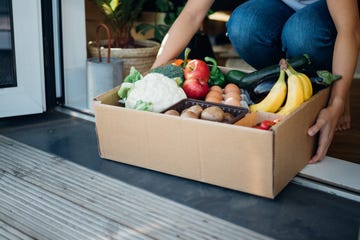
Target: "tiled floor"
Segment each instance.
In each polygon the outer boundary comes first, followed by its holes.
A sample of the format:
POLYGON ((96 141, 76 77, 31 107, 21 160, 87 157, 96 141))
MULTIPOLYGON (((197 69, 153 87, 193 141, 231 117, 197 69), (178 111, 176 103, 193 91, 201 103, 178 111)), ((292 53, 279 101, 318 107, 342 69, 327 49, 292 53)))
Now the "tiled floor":
POLYGON ((96 135, 94 123, 57 112, 49 112, 44 114, 11 118, 0 119, 0 134, 4 135, 42 150, 59 156, 81 165, 139 188, 144 189, 153 193, 230 222, 276 239, 358 239, 360 220, 360 203, 345 199, 329 194, 307 188, 291 183, 273 200, 258 197, 247 194, 184 179, 99 158, 98 153, 96 135))

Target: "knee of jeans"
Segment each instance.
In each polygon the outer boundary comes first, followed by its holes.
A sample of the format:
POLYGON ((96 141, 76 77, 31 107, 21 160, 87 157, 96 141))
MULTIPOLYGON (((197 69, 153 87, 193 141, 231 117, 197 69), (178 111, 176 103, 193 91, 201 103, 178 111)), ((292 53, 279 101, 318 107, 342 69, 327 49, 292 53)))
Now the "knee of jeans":
POLYGON ((287 55, 292 56, 298 55, 303 53, 307 53, 311 54, 315 52, 319 49, 319 46, 325 44, 321 42, 322 40, 318 38, 316 34, 314 34, 310 26, 308 28, 297 25, 291 24, 288 23, 284 27, 282 33, 282 41, 283 51, 287 53, 287 55))
POLYGON ((226 25, 227 29, 227 33, 226 34, 232 44, 238 47, 243 47, 245 48, 250 45, 252 41, 250 38, 252 35, 247 32, 245 24, 239 25, 239 23, 238 19, 230 18, 226 25))
POLYGON ((330 39, 322 39, 305 31, 297 31, 293 29, 284 29, 282 35, 282 40, 283 50, 286 54, 286 58, 291 58, 305 54, 311 57, 310 58, 314 67, 324 69, 331 69, 331 63, 333 46, 330 39))

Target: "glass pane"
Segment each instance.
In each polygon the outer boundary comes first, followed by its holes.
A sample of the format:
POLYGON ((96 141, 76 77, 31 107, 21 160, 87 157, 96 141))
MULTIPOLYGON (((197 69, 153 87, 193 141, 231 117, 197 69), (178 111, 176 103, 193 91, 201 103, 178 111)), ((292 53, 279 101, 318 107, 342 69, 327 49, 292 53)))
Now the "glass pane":
POLYGON ((17 83, 15 71, 15 53, 13 43, 12 17, 11 4, 11 0, 0 0, 0 67, 1 65, 0 72, 0 88, 9 87, 16 87, 17 83))

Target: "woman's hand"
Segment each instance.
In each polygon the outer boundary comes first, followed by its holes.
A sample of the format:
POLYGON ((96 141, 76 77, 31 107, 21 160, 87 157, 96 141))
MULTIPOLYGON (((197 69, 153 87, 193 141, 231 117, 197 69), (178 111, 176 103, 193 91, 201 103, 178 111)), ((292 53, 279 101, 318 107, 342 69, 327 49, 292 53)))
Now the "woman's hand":
POLYGON ((315 163, 321 161, 325 157, 328 150, 331 144, 336 128, 338 121, 344 110, 344 104, 341 100, 336 102, 334 102, 327 107, 321 110, 319 114, 315 124, 308 129, 308 135, 314 136, 319 132, 318 146, 317 150, 315 154, 309 161, 309 163, 315 163))

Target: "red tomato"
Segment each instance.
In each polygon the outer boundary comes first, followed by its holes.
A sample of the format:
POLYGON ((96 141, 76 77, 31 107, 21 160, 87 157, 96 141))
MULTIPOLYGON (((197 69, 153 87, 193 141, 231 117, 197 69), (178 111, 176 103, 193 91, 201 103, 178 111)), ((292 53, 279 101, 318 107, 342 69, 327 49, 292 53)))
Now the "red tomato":
POLYGON ((268 120, 263 120, 260 124, 260 128, 264 129, 265 130, 271 129, 269 128, 275 124, 274 121, 268 120))

